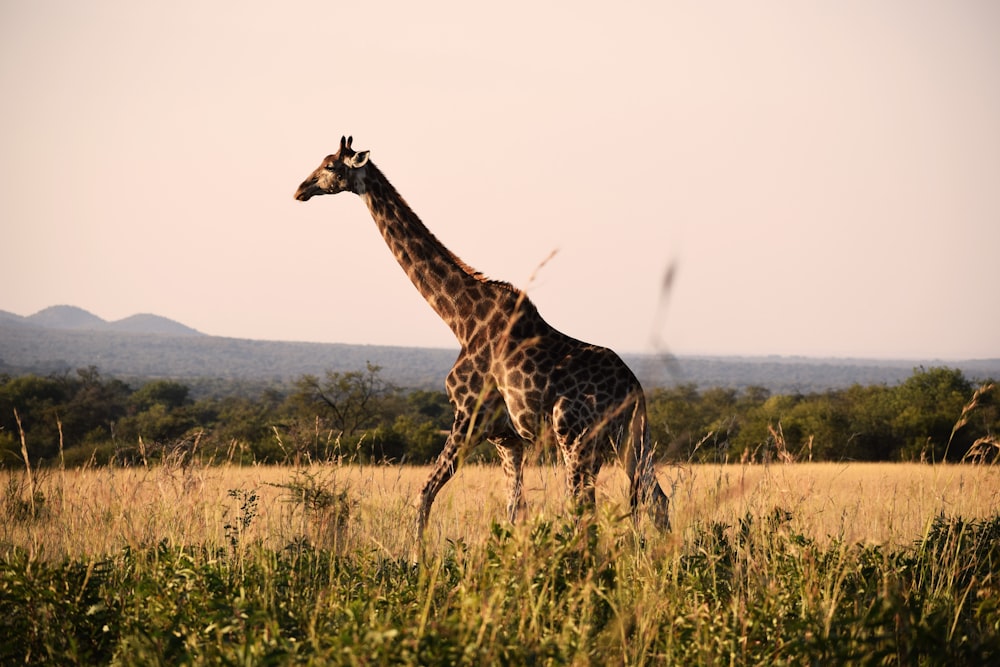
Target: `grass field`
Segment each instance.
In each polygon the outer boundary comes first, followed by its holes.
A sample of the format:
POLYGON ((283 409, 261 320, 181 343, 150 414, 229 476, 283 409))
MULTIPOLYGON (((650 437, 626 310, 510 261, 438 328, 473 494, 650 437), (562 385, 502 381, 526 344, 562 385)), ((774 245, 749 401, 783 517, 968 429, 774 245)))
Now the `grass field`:
MULTIPOLYGON (((241 539, 277 549, 302 535, 322 546, 344 550, 378 548, 388 557, 407 557, 412 546, 415 498, 431 469, 427 466, 327 466, 296 468, 273 466, 234 467, 166 466, 47 471, 35 482, 43 497, 38 521, 8 522, 0 529, 0 546, 22 548, 34 558, 100 557, 128 546, 151 544, 225 546, 240 514, 241 503, 254 493, 254 516, 241 528, 241 539), (328 509, 338 511, 337 530, 324 535, 324 525, 296 493, 310 489, 347 494, 328 509)), ((784 465, 698 465, 661 469, 660 479, 665 488, 674 487, 671 517, 675 530, 663 542, 682 545, 690 530, 711 522, 733 524, 748 514, 761 517, 779 507, 793 515, 790 527, 822 542, 834 537, 844 541, 900 546, 919 540, 937 514, 982 519, 1000 511, 1000 467, 899 464, 819 463, 784 465)), ((437 551, 450 539, 475 544, 483 542, 504 515, 505 499, 502 472, 494 466, 467 465, 447 484, 434 504, 427 539, 437 551)), ((529 515, 555 519, 568 513, 561 466, 537 466, 526 469, 524 486, 529 515)), ((610 519, 627 514, 625 476, 618 467, 606 466, 598 481, 598 509, 610 519)), ((0 485, 11 493, 24 483, 22 474, 0 474, 0 485)))
POLYGON ((596 516, 576 521, 566 503, 561 467, 534 466, 525 472, 527 516, 513 529, 503 521, 503 479, 498 467, 465 465, 440 494, 433 508, 424 558, 413 565, 414 501, 429 469, 409 466, 205 467, 196 465, 35 471, 30 484, 22 472, 0 472, 3 518, 0 536, 0 663, 242 663, 697 664, 802 664, 846 661, 867 664, 981 664, 1000 656, 1000 468, 993 466, 825 463, 661 468, 660 481, 672 491, 673 533, 660 536, 644 521, 637 532, 627 517, 624 474, 612 466, 601 473, 596 516))

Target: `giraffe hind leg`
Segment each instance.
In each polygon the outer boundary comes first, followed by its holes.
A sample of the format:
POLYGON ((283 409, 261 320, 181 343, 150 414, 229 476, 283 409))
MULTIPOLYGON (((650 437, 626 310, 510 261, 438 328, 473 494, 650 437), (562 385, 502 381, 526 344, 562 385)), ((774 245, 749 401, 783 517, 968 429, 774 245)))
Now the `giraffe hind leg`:
POLYGON ((579 453, 564 453, 567 467, 567 490, 574 503, 577 513, 581 515, 593 512, 596 506, 596 479, 600 464, 591 457, 581 458, 579 453))
POLYGON ((507 502, 507 517, 510 522, 515 523, 517 518, 526 508, 522 497, 523 481, 523 442, 517 435, 510 435, 491 438, 491 442, 496 446, 502 465, 506 480, 507 502))
POLYGON ((640 519, 641 510, 645 510, 652 520, 657 529, 663 532, 669 532, 671 528, 669 517, 669 496, 664 492, 657 479, 654 465, 650 457, 645 457, 630 473, 630 504, 633 523, 638 527, 640 519))

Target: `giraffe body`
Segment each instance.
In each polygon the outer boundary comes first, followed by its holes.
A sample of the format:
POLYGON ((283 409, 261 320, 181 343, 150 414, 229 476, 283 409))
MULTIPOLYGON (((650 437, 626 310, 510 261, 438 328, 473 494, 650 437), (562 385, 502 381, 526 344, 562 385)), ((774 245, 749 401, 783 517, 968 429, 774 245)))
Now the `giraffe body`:
POLYGON ((354 152, 351 140, 342 138, 339 151, 328 157, 300 186, 294 197, 303 202, 316 195, 351 191, 361 196, 392 253, 425 299, 456 335, 462 349, 446 380, 446 389, 455 413, 452 430, 420 495, 416 533, 421 541, 434 497, 454 473, 463 448, 488 438, 498 449, 507 482, 507 516, 513 522, 522 505, 524 447, 551 431, 567 467, 567 489, 579 504, 594 505, 594 482, 601 465, 617 455, 630 479, 630 502, 633 512, 646 505, 659 528, 668 529, 668 499, 655 477, 643 392, 637 379, 614 351, 573 339, 547 324, 524 293, 507 283, 490 280, 464 263, 437 240, 368 157, 368 152, 354 152))

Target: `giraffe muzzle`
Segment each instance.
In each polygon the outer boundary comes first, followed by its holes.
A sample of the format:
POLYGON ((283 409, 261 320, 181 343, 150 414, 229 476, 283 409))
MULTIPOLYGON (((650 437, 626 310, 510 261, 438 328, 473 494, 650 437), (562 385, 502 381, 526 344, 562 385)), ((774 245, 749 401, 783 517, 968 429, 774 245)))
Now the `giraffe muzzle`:
POLYGON ((306 181, 300 185, 295 194, 295 199, 301 201, 307 201, 317 193, 316 183, 311 181, 306 181))

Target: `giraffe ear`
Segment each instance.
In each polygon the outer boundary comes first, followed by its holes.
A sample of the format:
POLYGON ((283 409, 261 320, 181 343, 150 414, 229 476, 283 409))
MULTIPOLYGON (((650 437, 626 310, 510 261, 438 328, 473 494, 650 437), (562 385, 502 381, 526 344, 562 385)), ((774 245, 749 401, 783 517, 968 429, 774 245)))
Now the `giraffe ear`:
POLYGON ((353 156, 346 160, 347 164, 353 168, 359 168, 368 163, 370 151, 366 150, 364 151, 358 152, 353 156))

